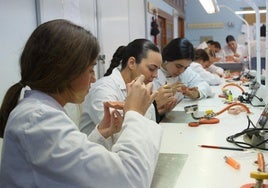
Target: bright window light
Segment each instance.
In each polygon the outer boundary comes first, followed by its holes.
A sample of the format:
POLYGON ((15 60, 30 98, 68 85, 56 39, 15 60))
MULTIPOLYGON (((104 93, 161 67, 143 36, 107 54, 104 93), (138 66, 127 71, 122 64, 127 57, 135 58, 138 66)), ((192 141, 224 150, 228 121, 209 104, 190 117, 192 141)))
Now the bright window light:
MULTIPOLYGON (((235 11, 235 14, 255 14, 255 11, 253 10, 248 10, 244 11, 235 11)), ((259 13, 265 13, 268 11, 264 10, 259 10, 259 13)))
POLYGON ((210 14, 215 13, 219 11, 219 6, 218 8, 217 1, 215 0, 199 0, 201 4, 208 14, 210 14))

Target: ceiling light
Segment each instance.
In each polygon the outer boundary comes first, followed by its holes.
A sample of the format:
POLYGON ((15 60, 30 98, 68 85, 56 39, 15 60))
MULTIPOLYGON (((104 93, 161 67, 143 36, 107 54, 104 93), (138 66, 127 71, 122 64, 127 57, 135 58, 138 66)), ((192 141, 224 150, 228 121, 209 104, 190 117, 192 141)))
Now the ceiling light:
MULTIPOLYGON (((255 11, 253 10, 247 10, 243 11, 235 11, 235 14, 255 14, 255 11)), ((264 10, 259 10, 259 13, 265 13, 268 11, 264 10)))
POLYGON ((202 5, 204 9, 205 9, 208 14, 210 14, 215 13, 219 11, 219 6, 218 8, 217 1, 215 0, 199 0, 199 1, 202 5))

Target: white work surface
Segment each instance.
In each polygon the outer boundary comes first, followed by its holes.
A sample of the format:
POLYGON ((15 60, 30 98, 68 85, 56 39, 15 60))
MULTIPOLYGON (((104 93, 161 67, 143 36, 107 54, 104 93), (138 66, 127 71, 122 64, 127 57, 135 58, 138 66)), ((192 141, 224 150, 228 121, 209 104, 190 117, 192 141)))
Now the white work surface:
MULTIPOLYGON (((260 150, 235 151, 229 150, 205 148, 202 148, 197 145, 209 145, 233 147, 238 147, 233 144, 226 141, 227 137, 238 133, 247 128, 248 123, 246 117, 247 113, 243 112, 237 115, 232 115, 226 111, 216 117, 221 121, 217 124, 204 124, 197 127, 189 127, 187 123, 167 122, 160 122, 164 129, 164 133, 160 153, 173 154, 184 154, 188 155, 182 168, 177 177, 175 185, 168 187, 181 188, 238 188, 245 184, 251 183, 255 183, 255 180, 250 178, 250 171, 257 171, 258 166, 254 163, 257 159, 257 155, 260 150), (225 163, 224 156, 230 156, 240 163, 240 169, 237 170, 225 163)), ((213 87, 214 96, 215 97, 194 102, 190 100, 185 99, 176 106, 173 112, 176 111, 184 112, 184 106, 195 104, 199 105, 199 111, 203 111, 211 109, 215 112, 222 110, 227 104, 223 104, 223 99, 218 97, 222 90, 221 89, 224 84, 221 86, 217 86, 213 87)), ((255 125, 264 107, 254 107, 247 105, 252 113, 248 115, 255 125)), ((242 92, 236 88, 229 88, 234 93, 234 97, 237 97, 242 92)), ((263 150, 265 160, 268 161, 268 153, 263 150)))

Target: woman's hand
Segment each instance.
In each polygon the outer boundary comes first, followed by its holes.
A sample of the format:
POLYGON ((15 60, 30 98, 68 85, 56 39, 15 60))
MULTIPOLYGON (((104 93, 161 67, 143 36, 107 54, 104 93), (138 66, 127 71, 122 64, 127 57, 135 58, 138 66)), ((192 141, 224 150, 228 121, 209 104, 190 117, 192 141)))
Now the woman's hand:
POLYGON ((169 85, 163 85, 165 86, 161 86, 158 90, 158 94, 156 98, 155 99, 157 106, 161 108, 163 106, 167 103, 173 100, 173 97, 176 92, 176 91, 175 89, 175 93, 173 88, 168 86, 169 85))
POLYGON ((180 82, 175 82, 177 83, 174 83, 170 85, 175 91, 174 95, 176 92, 183 92, 185 88, 187 88, 184 84, 180 82))
POLYGON ((105 138, 107 138, 114 134, 119 132, 121 130, 123 121, 123 117, 120 113, 119 111, 115 110, 114 109, 111 113, 107 102, 104 102, 104 116, 101 122, 99 123, 98 128, 99 131, 101 135, 105 138))
POLYGON ((124 111, 126 112, 130 110, 133 110, 143 115, 144 115, 149 107, 155 99, 158 93, 159 92, 152 92, 152 82, 151 82, 146 85, 145 86, 144 79, 144 75, 140 75, 137 79, 133 80, 131 83, 127 84, 127 96, 124 107, 124 111))
POLYGON ((182 93, 186 96, 187 96, 192 99, 198 99, 200 96, 199 91, 197 87, 192 87, 194 88, 184 88, 182 91, 182 93))
POLYGON ((177 98, 174 97, 173 96, 169 102, 166 102, 166 104, 159 107, 157 106, 158 113, 161 115, 162 115, 170 111, 176 106, 178 102, 177 98))

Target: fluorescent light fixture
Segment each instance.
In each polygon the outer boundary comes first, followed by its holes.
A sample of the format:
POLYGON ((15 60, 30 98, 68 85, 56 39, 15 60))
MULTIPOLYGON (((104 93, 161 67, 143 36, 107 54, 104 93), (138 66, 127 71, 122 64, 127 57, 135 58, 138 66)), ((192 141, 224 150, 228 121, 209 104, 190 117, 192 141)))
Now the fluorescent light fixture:
MULTIPOLYGON (((244 11, 235 11, 235 14, 255 14, 255 11, 253 10, 248 10, 244 11)), ((259 10, 259 13, 265 13, 268 11, 264 10, 259 10)))
POLYGON ((219 11, 219 6, 218 8, 217 1, 215 0, 199 0, 199 1, 208 14, 210 14, 215 13, 219 11))

